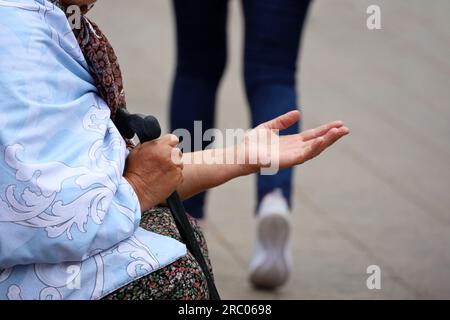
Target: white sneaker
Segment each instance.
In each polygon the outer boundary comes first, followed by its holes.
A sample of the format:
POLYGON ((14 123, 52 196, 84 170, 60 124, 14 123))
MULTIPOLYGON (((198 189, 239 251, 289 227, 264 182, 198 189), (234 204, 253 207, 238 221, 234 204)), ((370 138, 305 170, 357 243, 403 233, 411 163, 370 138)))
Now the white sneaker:
POLYGON ((255 287, 269 289, 273 289, 286 283, 290 275, 292 267, 292 254, 290 250, 290 215, 287 202, 281 191, 277 189, 265 196, 261 202, 257 218, 257 240, 255 253, 249 268, 250 272, 250 281, 255 287))

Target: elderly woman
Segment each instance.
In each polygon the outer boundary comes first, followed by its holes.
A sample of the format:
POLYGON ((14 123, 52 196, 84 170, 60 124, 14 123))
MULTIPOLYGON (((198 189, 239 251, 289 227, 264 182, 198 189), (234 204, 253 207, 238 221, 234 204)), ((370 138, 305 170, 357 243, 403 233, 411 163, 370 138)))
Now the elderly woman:
MULTIPOLYGON (((115 54, 108 41, 96 25, 83 16, 80 28, 72 31, 65 14, 68 4, 80 5, 84 14, 93 0, 0 0, 0 295, 1 299, 207 299, 209 295, 204 275, 195 260, 182 243, 170 214, 161 204, 176 189, 184 199, 237 177, 258 172, 263 165, 263 161, 223 164, 219 161, 201 162, 205 158, 219 160, 231 154, 248 161, 252 149, 267 149, 269 142, 258 142, 250 147, 248 138, 235 146, 184 155, 182 159, 173 159, 179 154, 177 137, 166 135, 157 140, 129 148, 113 123, 116 110, 126 105, 120 69, 115 54)), ((300 134, 280 137, 278 163, 281 169, 297 165, 314 157, 350 131, 337 121, 300 134)), ((298 112, 292 112, 257 127, 253 132, 273 134, 272 130, 285 129, 299 120, 298 112)), ((195 225, 196 235, 207 258, 207 251, 201 231, 195 225)))

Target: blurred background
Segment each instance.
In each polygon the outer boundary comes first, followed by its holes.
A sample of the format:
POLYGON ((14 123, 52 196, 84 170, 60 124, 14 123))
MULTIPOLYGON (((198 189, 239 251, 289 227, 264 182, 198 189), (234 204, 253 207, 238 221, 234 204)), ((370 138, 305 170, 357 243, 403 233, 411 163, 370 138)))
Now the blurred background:
MULTIPOLYGON (((315 0, 312 5, 304 34, 299 84, 305 129, 336 119, 344 120, 353 133, 319 158, 298 168, 295 181, 293 220, 294 271, 289 284, 274 292, 254 291, 247 280, 247 267, 251 257, 255 238, 254 207, 255 186, 253 177, 242 178, 214 190, 209 195, 207 223, 205 227, 218 288, 225 299, 381 299, 450 298, 450 2, 446 0, 425 1, 421 0, 315 0), (368 30, 366 26, 366 8, 372 4, 381 6, 382 30, 368 30), (368 290, 366 268, 377 264, 381 269, 381 290, 368 290)), ((122 1, 100 1, 90 14, 111 40, 119 57, 124 75, 129 107, 132 111, 152 114, 158 117, 167 130, 168 102, 174 67, 174 26, 170 1, 144 0, 122 1)), ((230 0, 229 41, 229 63, 219 96, 218 128, 248 128, 249 115, 242 84, 242 13, 239 0, 230 0)))

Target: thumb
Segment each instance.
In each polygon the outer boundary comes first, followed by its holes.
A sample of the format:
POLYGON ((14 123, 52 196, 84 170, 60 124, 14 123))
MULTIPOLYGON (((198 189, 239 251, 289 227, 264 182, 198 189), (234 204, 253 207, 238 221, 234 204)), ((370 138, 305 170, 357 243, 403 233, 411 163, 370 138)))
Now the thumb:
POLYGON ((263 128, 273 130, 283 130, 288 128, 300 120, 300 113, 298 110, 294 110, 287 113, 269 121, 262 124, 257 127, 259 128, 263 128))

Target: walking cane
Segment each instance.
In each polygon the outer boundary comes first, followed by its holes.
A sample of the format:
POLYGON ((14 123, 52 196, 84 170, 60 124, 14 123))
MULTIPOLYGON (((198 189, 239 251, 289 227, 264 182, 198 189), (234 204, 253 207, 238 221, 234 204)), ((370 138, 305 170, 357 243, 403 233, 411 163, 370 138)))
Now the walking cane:
MULTIPOLYGON (((221 300, 210 271, 196 239, 194 233, 193 229, 188 219, 182 201, 176 191, 167 198, 167 203, 183 241, 200 266, 206 278, 211 300, 221 300)), ((161 133, 161 129, 158 120, 152 116, 145 116, 138 114, 130 114, 125 108, 119 108, 116 114, 115 123, 119 131, 125 138, 130 139, 137 135, 141 143, 154 140, 160 137, 161 133)))

